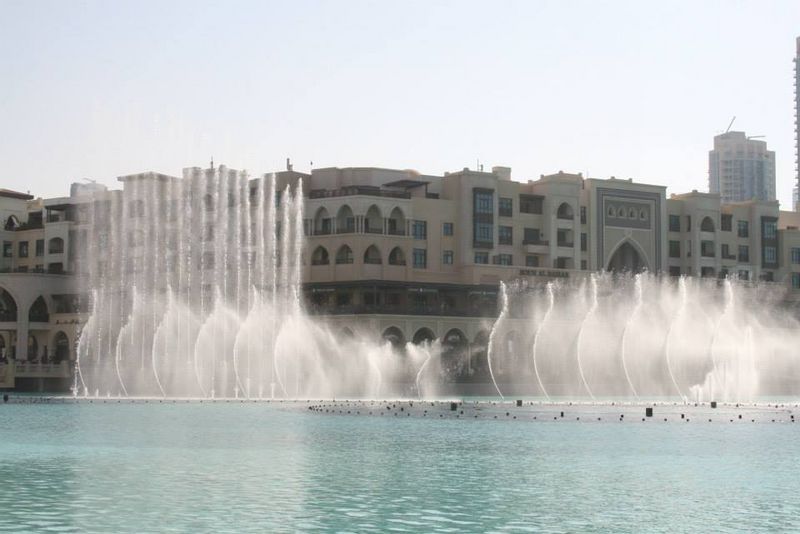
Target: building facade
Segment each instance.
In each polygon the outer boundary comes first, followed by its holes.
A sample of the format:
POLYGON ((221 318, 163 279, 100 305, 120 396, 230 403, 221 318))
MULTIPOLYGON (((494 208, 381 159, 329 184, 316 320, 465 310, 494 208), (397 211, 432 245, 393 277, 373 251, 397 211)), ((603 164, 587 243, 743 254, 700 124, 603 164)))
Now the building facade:
MULTIPOLYGON (((581 280, 597 271, 647 271, 668 276, 729 277, 783 287, 788 301, 800 300, 800 220, 797 213, 780 211, 777 201, 722 202, 719 194, 694 192, 667 196, 666 187, 613 178, 601 179, 561 172, 522 182, 512 180, 510 167, 493 167, 490 172, 467 169, 442 175, 426 175, 413 171, 363 167, 314 169, 310 174, 289 169, 275 174, 278 191, 303 185, 305 242, 302 275, 306 309, 342 331, 386 339, 398 344, 455 336, 478 351, 488 343, 488 335, 498 311, 499 282, 524 282, 533 286, 555 280, 581 280)), ((51 380, 68 380, 79 333, 89 314, 90 273, 109 268, 107 263, 91 265, 86 247, 104 248, 108 243, 91 243, 87 236, 102 236, 93 225, 115 224, 100 217, 102 203, 128 206, 126 192, 147 182, 174 183, 196 175, 214 175, 214 169, 189 169, 179 178, 150 172, 120 178, 122 190, 74 186, 69 197, 43 200, 10 191, 0 197, 4 226, 0 321, 2 387, 48 388, 51 380)), ((231 236, 198 226, 195 235, 207 254, 216 249, 214 242, 231 236)), ((145 233, 123 243, 132 259, 151 249, 139 245, 150 237, 145 233)), ((241 238, 237 257, 254 258, 259 242, 241 238)), ((255 180, 250 182, 249 200, 238 204, 254 210, 253 201, 260 194, 255 180)), ((203 261, 196 268, 225 269, 223 263, 203 261)), ((202 200, 190 209, 203 210, 202 200)))
POLYGON ((794 86, 795 106, 795 159, 796 185, 793 192, 794 205, 793 208, 794 211, 800 211, 800 37, 796 37, 796 50, 795 57, 793 61, 794 65, 794 73, 795 81, 794 86))
POLYGON ((722 203, 742 202, 751 200, 770 201, 776 200, 776 183, 775 152, 767 149, 766 142, 746 136, 744 132, 730 131, 714 137, 714 148, 709 153, 709 192, 719 195, 722 203))

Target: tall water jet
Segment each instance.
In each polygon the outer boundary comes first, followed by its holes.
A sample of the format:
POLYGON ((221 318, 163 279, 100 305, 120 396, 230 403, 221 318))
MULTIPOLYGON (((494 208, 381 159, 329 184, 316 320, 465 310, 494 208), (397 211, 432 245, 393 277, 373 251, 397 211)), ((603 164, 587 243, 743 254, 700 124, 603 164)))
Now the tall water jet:
POLYGON ((550 397, 542 381, 538 366, 537 359, 541 335, 555 306, 554 286, 553 282, 548 282, 546 287, 548 307, 542 319, 537 328, 534 340, 532 352, 533 356, 533 366, 538 385, 547 400, 550 401, 550 397))
POLYGON ((503 399, 504 397, 495 379, 492 364, 492 355, 495 339, 499 325, 502 325, 508 313, 508 300, 507 289, 505 283, 501 282, 500 283, 501 311, 497 319, 494 323, 490 332, 487 349, 487 363, 490 376, 493 385, 498 395, 503 399))
POLYGON ((631 379, 626 360, 626 343, 629 330, 632 323, 641 309, 643 301, 642 274, 637 274, 635 277, 635 292, 636 304, 626 323, 622 334, 620 346, 620 356, 625 377, 632 393, 635 398, 638 399, 638 395, 631 379))
POLYGON ((590 294, 591 304, 581 323, 577 336, 576 343, 576 352, 577 366, 582 383, 586 391, 593 401, 595 398, 589 385, 584 372, 582 362, 582 350, 583 346, 582 342, 584 330, 589 319, 593 317, 596 312, 598 305, 597 275, 594 272, 590 277, 590 294))

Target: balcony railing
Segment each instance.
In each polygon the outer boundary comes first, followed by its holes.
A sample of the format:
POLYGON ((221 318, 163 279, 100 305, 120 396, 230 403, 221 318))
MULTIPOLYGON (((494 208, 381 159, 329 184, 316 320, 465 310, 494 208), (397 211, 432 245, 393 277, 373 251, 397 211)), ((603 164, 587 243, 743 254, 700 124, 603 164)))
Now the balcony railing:
POLYGON ((573 248, 574 246, 574 242, 570 241, 559 240, 557 243, 557 246, 562 247, 573 248))
POLYGON ((387 231, 388 235, 399 236, 405 236, 406 234, 404 230, 400 229, 391 229, 391 228, 387 231))
POLYGON ((383 229, 381 228, 375 228, 365 227, 364 232, 370 234, 383 234, 383 229))
POLYGON ((315 199, 362 195, 367 196, 372 196, 390 198, 411 199, 410 193, 397 191, 391 191, 368 187, 356 186, 343 188, 336 190, 313 190, 309 192, 309 199, 315 199))
POLYGON ((531 245, 548 246, 549 244, 549 240, 537 239, 527 239, 523 240, 523 245, 531 245))

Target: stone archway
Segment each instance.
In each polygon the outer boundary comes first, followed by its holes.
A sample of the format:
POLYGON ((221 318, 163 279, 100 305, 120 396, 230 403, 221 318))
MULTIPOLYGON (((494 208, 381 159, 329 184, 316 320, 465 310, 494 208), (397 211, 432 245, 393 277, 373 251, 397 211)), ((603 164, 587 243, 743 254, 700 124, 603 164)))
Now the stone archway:
POLYGON ((648 270, 648 266, 646 261, 638 249, 628 239, 620 244, 612 255, 607 266, 607 271, 618 273, 639 273, 648 270))

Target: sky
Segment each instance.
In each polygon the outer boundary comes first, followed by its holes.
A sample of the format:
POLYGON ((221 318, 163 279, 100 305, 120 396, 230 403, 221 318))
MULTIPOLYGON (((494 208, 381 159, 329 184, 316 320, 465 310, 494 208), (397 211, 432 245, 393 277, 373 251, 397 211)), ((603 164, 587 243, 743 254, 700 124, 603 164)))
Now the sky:
POLYGON ((601 178, 613 176, 668 186, 668 194, 708 189, 708 150, 736 115, 732 129, 762 136, 776 153, 778 198, 789 210, 794 177, 793 57, 800 28, 800 1, 536 1, 224 1, 73 1, 0 0, 0 186, 47 197, 68 195, 69 183, 89 179, 115 187, 117 176, 151 170, 179 176, 183 167, 208 165, 210 160, 256 174, 283 169, 288 156, 298 171, 334 166, 379 166, 439 174, 481 164, 513 167, 513 180, 524 181, 561 170, 601 178))

